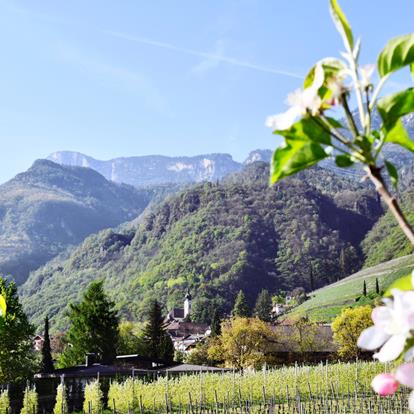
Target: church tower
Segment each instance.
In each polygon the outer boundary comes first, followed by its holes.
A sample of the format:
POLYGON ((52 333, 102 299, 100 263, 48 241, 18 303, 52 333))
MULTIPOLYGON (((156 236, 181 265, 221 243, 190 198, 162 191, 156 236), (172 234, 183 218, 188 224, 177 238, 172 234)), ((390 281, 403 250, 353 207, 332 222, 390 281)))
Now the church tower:
POLYGON ((191 312, 192 301, 192 297, 189 291, 190 290, 188 290, 185 296, 184 305, 184 318, 186 318, 191 312))

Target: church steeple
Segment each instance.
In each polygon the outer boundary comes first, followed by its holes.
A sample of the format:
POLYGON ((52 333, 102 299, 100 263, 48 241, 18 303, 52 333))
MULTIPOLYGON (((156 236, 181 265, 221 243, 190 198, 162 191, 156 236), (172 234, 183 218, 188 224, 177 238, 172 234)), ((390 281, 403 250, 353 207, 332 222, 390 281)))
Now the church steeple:
POLYGON ((191 313, 192 301, 192 297, 189 290, 188 289, 184 299, 184 318, 185 318, 191 313))

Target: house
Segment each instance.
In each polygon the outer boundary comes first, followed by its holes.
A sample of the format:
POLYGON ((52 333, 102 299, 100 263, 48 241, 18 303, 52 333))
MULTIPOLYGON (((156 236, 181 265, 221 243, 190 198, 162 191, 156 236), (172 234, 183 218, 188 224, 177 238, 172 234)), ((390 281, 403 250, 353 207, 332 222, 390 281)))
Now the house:
POLYGON ((207 324, 203 324, 190 322, 191 311, 192 307, 192 297, 189 291, 187 292, 184 298, 183 308, 173 308, 168 314, 165 320, 167 333, 169 334, 173 342, 175 350, 186 352, 191 348, 208 336, 210 335, 210 328, 207 324))

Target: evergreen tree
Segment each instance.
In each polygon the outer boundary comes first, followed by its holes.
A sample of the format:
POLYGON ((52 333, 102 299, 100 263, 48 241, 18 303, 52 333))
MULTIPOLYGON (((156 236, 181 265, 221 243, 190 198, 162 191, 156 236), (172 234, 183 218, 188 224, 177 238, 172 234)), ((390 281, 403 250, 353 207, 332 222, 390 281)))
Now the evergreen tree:
POLYGON ((44 322, 44 340, 42 348, 42 359, 41 363, 40 372, 45 373, 51 373, 55 370, 54 369, 53 361, 51 353, 51 348, 49 332, 49 319, 47 315, 44 322))
POLYGON ((367 289, 366 282, 364 279, 363 284, 363 296, 367 296, 367 289))
POLYGON ((254 311, 254 315, 258 318, 265 322, 271 322, 272 301, 269 293, 267 290, 263 289, 259 294, 257 298, 255 307, 254 311))
POLYGON ((115 359, 116 355, 116 348, 119 340, 118 321, 117 313, 114 308, 114 303, 110 301, 104 291, 102 281, 95 281, 90 284, 83 297, 82 302, 76 305, 72 304, 70 306, 69 316, 71 324, 65 340, 67 345, 59 361, 59 365, 65 367, 79 364, 83 362, 87 353, 94 353, 97 361, 109 363, 115 359))
POLYGON ((380 290, 378 278, 376 278, 376 294, 380 294, 380 290))
POLYGON ((232 314, 235 317, 249 317, 250 315, 250 309, 246 300, 246 298, 243 291, 241 290, 240 290, 236 298, 232 314))
POLYGON ((211 337, 215 337, 220 335, 221 333, 221 320, 219 311, 216 309, 214 309, 211 322, 211 337))
POLYGON ((315 290, 314 275, 313 268, 313 264, 314 263, 310 262, 309 271, 310 285, 311 291, 315 290))
POLYGON ((0 277, 0 293, 7 304, 7 312, 4 318, 0 319, 0 383, 18 382, 29 378, 36 369, 35 358, 32 345, 32 339, 34 335, 34 328, 29 322, 18 299, 17 290, 15 283, 8 283, 0 277))
POLYGON ((149 311, 148 320, 143 332, 143 339, 145 347, 145 352, 147 357, 160 360, 167 362, 172 362, 174 357, 174 347, 171 339, 166 330, 166 325, 163 320, 161 306, 156 300, 154 300, 149 311))

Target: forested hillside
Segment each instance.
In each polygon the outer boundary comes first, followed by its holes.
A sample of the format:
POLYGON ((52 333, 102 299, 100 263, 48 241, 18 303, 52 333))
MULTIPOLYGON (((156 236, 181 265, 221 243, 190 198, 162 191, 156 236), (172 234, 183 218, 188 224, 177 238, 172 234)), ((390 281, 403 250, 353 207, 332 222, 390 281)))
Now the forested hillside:
POLYGON ((151 190, 138 190, 130 186, 112 183, 93 170, 87 168, 62 166, 46 160, 37 160, 29 170, 18 175, 8 182, 0 186, 0 273, 8 275, 19 283, 24 282, 30 272, 48 261, 70 245, 76 245, 90 234, 135 218, 158 193, 151 190))
POLYGON ((193 319, 208 320, 213 306, 218 306, 228 312, 238 289, 244 289, 251 304, 262 287, 274 292, 302 286, 308 289, 319 287, 350 274, 362 265, 362 255, 359 249, 360 242, 382 212, 376 194, 365 187, 338 177, 326 170, 315 168, 283 181, 272 187, 268 186, 268 166, 263 163, 255 163, 220 183, 199 184, 169 198, 149 213, 137 224, 123 231, 106 230, 88 238, 70 254, 56 259, 32 274, 20 291, 26 310, 37 325, 47 312, 56 328, 65 326, 64 311, 68 302, 76 300, 91 280, 102 279, 124 315, 137 319, 141 318, 150 300, 156 298, 169 307, 181 303, 184 292, 189 288, 194 297, 193 319))

